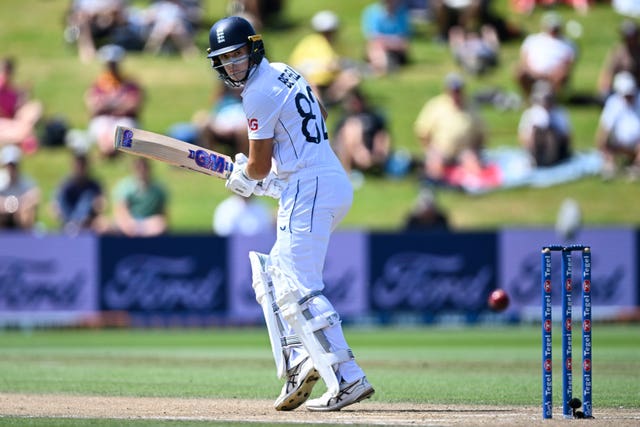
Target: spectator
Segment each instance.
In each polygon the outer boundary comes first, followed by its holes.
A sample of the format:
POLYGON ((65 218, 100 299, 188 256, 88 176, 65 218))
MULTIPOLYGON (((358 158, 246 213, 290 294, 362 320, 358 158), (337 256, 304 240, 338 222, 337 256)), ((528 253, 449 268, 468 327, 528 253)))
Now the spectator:
POLYGON ((337 123, 335 134, 334 148, 346 171, 350 172, 354 169, 364 172, 372 172, 379 173, 383 172, 391 151, 391 137, 385 117, 371 105, 365 94, 360 89, 354 89, 346 97, 343 103, 345 112, 343 116, 337 123))
POLYGON ((531 101, 532 105, 522 113, 518 131, 520 141, 522 145, 530 154, 535 166, 551 166, 566 160, 571 154, 571 145, 572 141, 570 121, 567 112, 556 104, 555 97, 550 83, 542 80, 535 83, 532 90, 531 101))
POLYGON ((613 79, 615 75, 622 71, 628 71, 634 77, 636 84, 640 84, 640 30, 636 22, 629 20, 624 20, 620 27, 621 40, 609 52, 601 70, 598 81, 598 88, 599 94, 603 102, 613 93, 613 79))
POLYGON ((363 11, 361 18, 362 31, 366 41, 366 58, 376 76, 385 75, 400 65, 406 65, 409 61, 410 40, 412 31, 410 13, 403 0, 379 0, 378 2, 368 5, 363 11))
POLYGON ((216 96, 209 111, 197 113, 194 118, 198 131, 199 144, 207 148, 223 152, 248 154, 249 142, 247 132, 247 121, 242 105, 241 93, 242 89, 230 87, 218 81, 219 85, 216 96))
POLYGON ((228 236, 236 234, 246 236, 251 236, 267 232, 272 230, 275 222, 272 214, 268 206, 261 200, 254 196, 245 198, 236 194, 232 194, 218 205, 215 209, 213 219, 213 231, 220 236, 228 236))
POLYGON ((524 94, 529 98, 534 81, 545 80, 550 82, 556 95, 566 88, 575 62, 576 52, 573 45, 562 36, 562 19, 556 13, 548 12, 542 17, 542 31, 538 33, 527 36, 520 47, 520 57, 516 73, 517 80, 524 94))
MULTIPOLYGON (((501 6, 495 8, 492 6, 496 4, 496 2, 492 0, 481 0, 480 10, 479 8, 478 26, 482 26, 486 25, 490 26, 495 30, 500 41, 505 42, 513 40, 521 40, 524 34, 523 30, 520 25, 507 19, 502 13, 509 11, 503 11, 501 6)), ((502 5, 503 2, 498 2, 502 5)))
POLYGON ((188 12, 186 6, 182 4, 182 0, 159 0, 152 3, 145 11, 144 15, 149 29, 146 42, 144 49, 149 52, 157 54, 170 42, 184 57, 194 56, 197 52, 190 25, 188 12))
POLYGON ((481 152, 485 143, 485 133, 484 124, 479 116, 468 104, 464 90, 464 80, 458 74, 450 73, 445 77, 445 84, 446 92, 428 101, 421 110, 414 124, 414 131, 424 149, 425 156, 424 175, 429 180, 442 181, 447 167, 456 165, 461 167, 464 171, 473 174, 479 173, 482 168, 481 152))
POLYGON ((152 176, 150 163, 147 159, 138 157, 133 160, 133 175, 124 178, 118 182, 114 191, 114 212, 115 224, 118 231, 129 237, 147 237, 160 235, 165 233, 168 227, 167 216, 167 209, 168 193, 164 186, 152 176))
POLYGON ((603 154, 605 161, 602 174, 605 179, 612 179, 618 171, 618 159, 625 165, 631 166, 629 172, 636 178, 640 167, 640 100, 636 83, 632 75, 625 70, 615 75, 613 83, 614 93, 607 100, 601 113, 598 129, 596 135, 596 144, 603 154))
POLYGON ((419 193, 413 209, 405 220, 404 230, 408 232, 440 230, 448 230, 449 227, 447 214, 439 207, 436 201, 435 196, 430 189, 424 188, 419 193))
POLYGON ((199 110, 194 113, 190 122, 179 122, 171 125, 167 133, 171 137, 230 155, 238 153, 248 154, 249 141, 247 131, 247 121, 242 105, 241 93, 243 89, 228 86, 217 80, 213 93, 211 107, 207 110, 199 110))
POLYGON ((522 36, 522 30, 515 24, 506 20, 500 12, 493 10, 492 6, 495 2, 492 0, 428 0, 431 15, 435 18, 435 22, 437 31, 436 42, 443 42, 447 41, 452 28, 457 27, 461 28, 466 32, 477 32, 483 27, 487 26, 492 28, 495 32, 499 40, 503 42, 509 40, 520 39, 522 36))
POLYGON ((106 45, 99 50, 99 54, 104 63, 105 69, 97 78, 85 94, 85 103, 91 117, 88 130, 90 137, 97 144, 100 154, 106 157, 113 157, 116 153, 113 145, 114 129, 119 125, 134 127, 139 127, 139 116, 143 105, 144 97, 143 90, 140 85, 121 71, 121 63, 125 55, 124 49, 116 45, 106 45))
POLYGON ((205 13, 205 9, 202 0, 180 0, 180 2, 183 7, 185 11, 185 15, 188 26, 188 29, 191 34, 195 34, 198 29, 204 25, 203 18, 205 13))
POLYGON ((82 230, 91 231, 97 233, 105 233, 109 227, 106 219, 103 214, 106 207, 106 203, 101 184, 91 175, 89 156, 83 152, 74 152, 72 156, 73 160, 71 174, 58 185, 52 203, 52 209, 63 230, 72 235, 82 230))
POLYGON ((529 15, 533 13, 533 12, 537 4, 547 8, 552 7, 559 3, 564 3, 574 8, 575 10, 584 15, 589 12, 589 0, 511 0, 511 7, 515 12, 529 15))
POLYGON ((20 171, 21 150, 16 145, 5 145, 0 151, 0 160, 4 170, 0 170, 0 228, 4 229, 25 230, 31 230, 34 226, 37 215, 37 211, 40 201, 40 190, 35 182, 29 177, 20 171))
POLYGON ((633 18, 640 18, 640 3, 636 0, 611 0, 612 7, 615 12, 621 15, 633 18))
POLYGON ((339 20, 336 14, 325 9, 315 14, 311 21, 311 26, 315 32, 304 37, 296 46, 290 56, 289 63, 307 79, 315 93, 319 95, 326 107, 340 102, 347 92, 357 86, 361 80, 360 72, 352 66, 347 65, 334 48, 339 28, 339 20))
POLYGON ((466 31, 473 30, 479 28, 481 24, 480 20, 482 9, 488 1, 484 0, 432 0, 431 5, 436 21, 439 39, 443 41, 447 40, 451 29, 455 27, 459 27, 466 31))
POLYGON ((42 114, 42 104, 38 101, 29 99, 29 95, 26 91, 16 87, 13 82, 15 67, 14 59, 8 58, 4 58, 0 63, 0 146, 8 144, 13 144, 20 145, 24 152, 30 153, 36 150, 39 144, 35 130, 36 125, 40 121, 42 114))
POLYGON ((429 24, 432 20, 432 16, 433 14, 431 4, 431 0, 405 0, 408 9, 410 14, 412 25, 419 25, 425 23, 429 24))
POLYGON ((125 2, 122 0, 72 0, 66 18, 65 39, 71 43, 77 43, 79 56, 82 62, 88 62, 95 57, 97 46, 105 44, 105 40, 109 40, 116 28, 126 20, 127 11, 125 2))
POLYGON ((449 33, 449 46, 455 60, 464 70, 473 75, 479 75, 498 65, 498 59, 500 44, 496 31, 492 26, 484 25, 479 32, 473 31, 467 31, 458 26, 452 27, 449 33))
POLYGON ((230 0, 228 4, 228 15, 238 15, 243 17, 246 19, 253 25, 257 32, 260 32, 264 26, 277 17, 283 9, 285 1, 283 0, 230 0))

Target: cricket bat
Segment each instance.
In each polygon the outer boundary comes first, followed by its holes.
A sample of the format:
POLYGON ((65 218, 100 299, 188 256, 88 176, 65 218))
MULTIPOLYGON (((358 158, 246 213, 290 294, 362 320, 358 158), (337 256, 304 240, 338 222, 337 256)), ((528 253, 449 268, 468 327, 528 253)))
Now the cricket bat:
POLYGON ((131 154, 157 160, 194 171, 223 179, 227 179, 233 169, 234 163, 229 156, 210 150, 164 135, 140 129, 121 126, 116 126, 114 146, 117 150, 131 154))

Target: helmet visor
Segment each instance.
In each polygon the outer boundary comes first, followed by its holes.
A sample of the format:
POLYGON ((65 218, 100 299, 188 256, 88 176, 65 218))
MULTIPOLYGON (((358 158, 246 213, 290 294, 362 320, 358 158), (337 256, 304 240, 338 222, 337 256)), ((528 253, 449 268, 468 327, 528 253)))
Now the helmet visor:
POLYGON ((221 75, 225 75, 233 81, 239 82, 245 80, 250 66, 250 59, 251 57, 248 53, 243 55, 230 57, 219 57, 211 58, 212 67, 221 75))
POLYGON ((221 58, 217 58, 217 63, 219 64, 215 64, 214 68, 218 67, 219 66, 224 67, 242 63, 244 61, 248 61, 250 57, 249 53, 241 56, 230 58, 225 58, 224 61, 221 58))
POLYGON ((236 50, 246 45, 248 43, 244 42, 242 43, 236 44, 217 49, 208 53, 207 58, 213 58, 220 55, 236 50))

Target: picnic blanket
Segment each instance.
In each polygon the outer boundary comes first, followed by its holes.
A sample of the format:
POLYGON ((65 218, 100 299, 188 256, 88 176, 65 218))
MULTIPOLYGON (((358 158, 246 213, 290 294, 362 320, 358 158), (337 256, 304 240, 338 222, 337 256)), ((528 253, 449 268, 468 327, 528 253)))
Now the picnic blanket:
POLYGON ((524 149, 516 147, 502 147, 486 150, 484 154, 487 166, 478 174, 471 174, 456 166, 449 167, 445 174, 444 185, 460 189, 466 192, 476 194, 504 189, 527 186, 534 187, 547 187, 573 181, 587 176, 599 174, 602 168, 603 160, 601 154, 596 150, 575 152, 569 159, 557 165, 548 167, 533 167, 529 155, 524 149))

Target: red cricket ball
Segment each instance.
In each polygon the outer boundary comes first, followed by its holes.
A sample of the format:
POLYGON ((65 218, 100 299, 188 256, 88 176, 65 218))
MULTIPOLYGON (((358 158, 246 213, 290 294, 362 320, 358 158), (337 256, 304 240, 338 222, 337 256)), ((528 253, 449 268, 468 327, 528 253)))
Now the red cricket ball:
POLYGON ((505 290, 501 289, 496 289, 489 295, 488 302, 489 307, 494 311, 499 312, 503 311, 508 307, 509 303, 509 297, 505 290))

